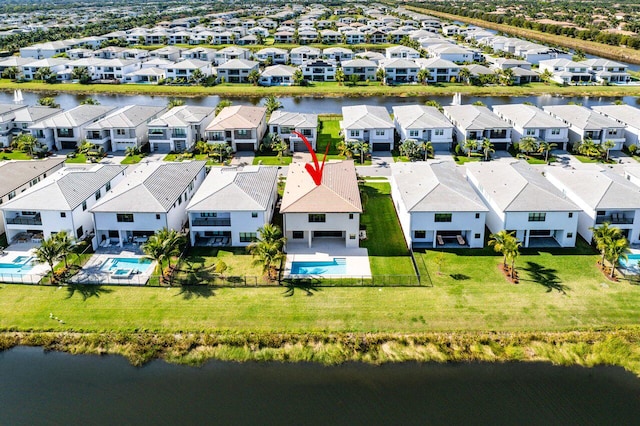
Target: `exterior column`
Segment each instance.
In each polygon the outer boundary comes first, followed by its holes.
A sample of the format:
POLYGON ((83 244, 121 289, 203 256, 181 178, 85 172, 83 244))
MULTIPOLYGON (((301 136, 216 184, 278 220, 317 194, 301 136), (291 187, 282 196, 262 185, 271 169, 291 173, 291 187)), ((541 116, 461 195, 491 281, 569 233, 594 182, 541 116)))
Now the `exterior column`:
POLYGON ((123 239, 122 235, 123 231, 121 230, 118 231, 119 235, 119 246, 122 247, 123 247, 123 239))
POLYGON ((313 231, 309 230, 308 233, 308 247, 311 248, 312 246, 312 239, 313 231))

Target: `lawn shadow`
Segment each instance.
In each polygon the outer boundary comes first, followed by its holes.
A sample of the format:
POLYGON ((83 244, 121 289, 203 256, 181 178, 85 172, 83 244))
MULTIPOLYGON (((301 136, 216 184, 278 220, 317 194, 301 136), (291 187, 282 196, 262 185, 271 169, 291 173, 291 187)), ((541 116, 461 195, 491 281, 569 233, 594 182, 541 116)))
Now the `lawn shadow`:
POLYGON ((181 296, 185 300, 191 300, 195 298, 208 298, 215 295, 215 293, 212 286, 206 285, 185 285, 181 287, 180 291, 177 295, 181 296))
POLYGON ((454 274, 450 274, 449 276, 453 279, 457 281, 463 281, 471 279, 471 277, 467 275, 458 273, 454 274))
POLYGON ((286 288, 283 293, 284 297, 291 297, 295 294, 296 288, 305 292, 307 296, 313 296, 315 292, 321 291, 318 286, 320 280, 316 278, 305 278, 303 279, 286 279, 282 281, 282 285, 286 288))
MULTIPOLYGON (((550 269, 534 262, 527 262, 527 267, 521 269, 528 272, 530 275, 530 280, 547 288, 547 292, 551 292, 554 290, 566 295, 566 291, 571 289, 562 283, 557 276, 555 269, 550 269)), ((525 278, 520 280, 525 281, 525 278)))
POLYGON ((68 284, 66 288, 67 290, 67 299, 72 298, 76 293, 80 294, 84 302, 91 297, 99 298, 103 294, 108 294, 113 292, 113 289, 105 288, 101 285, 85 284, 68 284))

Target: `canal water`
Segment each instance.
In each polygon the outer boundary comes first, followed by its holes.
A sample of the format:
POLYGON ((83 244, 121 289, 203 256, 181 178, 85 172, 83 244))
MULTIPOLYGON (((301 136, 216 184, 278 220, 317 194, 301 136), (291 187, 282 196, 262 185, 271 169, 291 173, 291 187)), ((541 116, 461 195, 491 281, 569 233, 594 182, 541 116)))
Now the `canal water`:
POLYGON ((0 425, 163 425, 167 424, 236 425, 418 425, 431 424, 454 425, 492 424, 519 425, 624 425, 637 424, 640 417, 640 379, 620 368, 604 367, 589 369, 578 367, 555 367, 549 364, 535 363, 487 364, 420 364, 410 363, 376 366, 353 364, 330 367, 311 364, 246 363, 210 362, 201 367, 185 367, 154 361, 140 368, 133 367, 123 358, 115 356, 81 356, 54 352, 46 353, 38 348, 19 347, 0 353, 0 425))

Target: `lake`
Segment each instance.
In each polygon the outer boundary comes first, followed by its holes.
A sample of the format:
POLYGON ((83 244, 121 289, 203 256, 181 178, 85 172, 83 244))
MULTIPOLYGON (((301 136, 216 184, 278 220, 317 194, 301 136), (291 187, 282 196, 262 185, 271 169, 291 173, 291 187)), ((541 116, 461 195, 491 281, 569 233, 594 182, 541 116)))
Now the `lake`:
POLYGON ((577 367, 555 367, 549 364, 536 363, 488 364, 422 364, 408 363, 378 366, 355 364, 328 367, 312 364, 246 363, 210 362, 199 368, 171 365, 161 361, 154 361, 141 368, 132 367, 124 358, 113 356, 80 356, 54 352, 46 353, 40 348, 19 347, 0 353, 0 425, 82 424, 101 425, 133 424, 139 425, 188 424, 245 425, 358 425, 463 424, 620 425, 637 423, 640 413, 640 379, 620 368, 604 367, 589 369, 577 367))

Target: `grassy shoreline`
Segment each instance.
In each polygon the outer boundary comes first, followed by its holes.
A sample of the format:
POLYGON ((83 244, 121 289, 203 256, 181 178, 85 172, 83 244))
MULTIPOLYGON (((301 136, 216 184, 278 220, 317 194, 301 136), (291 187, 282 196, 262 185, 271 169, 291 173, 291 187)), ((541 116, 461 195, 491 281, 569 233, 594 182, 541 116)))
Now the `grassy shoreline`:
POLYGON ((569 96, 581 97, 586 96, 604 96, 609 97, 640 96, 640 86, 562 86, 555 84, 534 83, 520 86, 470 86, 459 83, 449 83, 442 85, 412 85, 388 86, 377 83, 362 84, 354 87, 332 83, 319 83, 312 86, 263 87, 244 84, 223 84, 211 87, 195 86, 177 86, 134 84, 111 85, 107 84, 49 84, 38 82, 29 82, 19 83, 0 78, 0 91, 9 92, 19 89, 25 91, 53 95, 57 93, 67 93, 79 95, 138 95, 191 97, 206 96, 237 97, 252 97, 257 98, 272 95, 279 96, 336 97, 398 96, 402 97, 450 95, 457 92, 464 95, 477 96, 525 96, 536 95, 569 96))
POLYGON ((10 331, 0 333, 0 352, 18 346, 31 346, 74 354, 121 355, 134 365, 140 366, 154 359, 162 359, 171 363, 198 366, 209 360, 240 362, 274 361, 279 362, 310 362, 333 365, 349 362, 360 362, 377 365, 392 362, 543 362, 566 366, 577 365, 588 367, 607 365, 622 367, 640 377, 640 329, 636 327, 627 328, 575 330, 563 332, 451 332, 395 333, 237 333, 224 332, 218 333, 89 333, 10 331))

